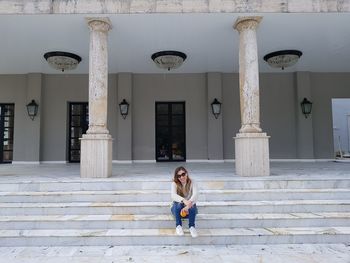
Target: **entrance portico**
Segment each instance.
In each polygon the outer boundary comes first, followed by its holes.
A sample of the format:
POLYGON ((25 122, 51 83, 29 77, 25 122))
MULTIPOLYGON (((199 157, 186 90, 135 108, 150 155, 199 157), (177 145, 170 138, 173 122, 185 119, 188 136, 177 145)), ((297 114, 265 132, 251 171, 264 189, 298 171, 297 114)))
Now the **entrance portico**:
MULTIPOLYGON (((257 47, 256 30, 258 25, 263 17, 242 17, 237 19, 234 28, 237 29, 240 35, 239 56, 240 95, 241 115, 242 126, 237 135, 235 147, 236 153, 236 171, 239 176, 264 176, 269 175, 269 159, 268 136, 260 129, 259 86, 259 77, 257 47)), ((107 86, 108 64, 107 37, 108 32, 111 28, 111 24, 109 18, 87 18, 88 24, 91 30, 90 38, 89 81, 89 105, 90 109, 89 118, 89 128, 81 140, 81 177, 108 177, 111 175, 112 163, 112 140, 106 127, 107 121, 107 86)), ((207 144, 210 145, 210 139, 207 144)))
MULTIPOLYGON (((349 98, 349 49, 350 37, 343 33, 350 18, 349 14, 262 14, 263 19, 256 31, 259 67, 254 74, 259 74, 259 86, 254 86, 248 80, 246 86, 239 86, 239 53, 246 52, 238 46, 246 31, 239 33, 231 28, 240 13, 220 14, 172 14, 107 15, 116 29, 109 31, 108 50, 109 65, 107 97, 102 104, 107 108, 108 116, 105 128, 108 133, 101 131, 99 117, 91 116, 91 132, 85 136, 113 137, 113 163, 131 162, 156 162, 156 125, 155 102, 185 102, 186 161, 231 162, 238 159, 251 160, 252 150, 247 151, 248 157, 235 151, 234 134, 249 136, 250 141, 253 134, 269 135, 269 156, 273 159, 334 159, 332 125, 331 98, 349 98), (157 68, 151 59, 151 54, 166 48, 172 48, 186 52, 188 58, 182 66, 169 72, 157 68), (272 68, 263 60, 265 54, 284 48, 296 48, 304 52, 297 64, 284 69, 272 68), (300 102, 305 96, 313 103, 312 113, 306 119, 301 113, 300 102), (124 99, 130 103, 129 115, 124 120, 120 115, 118 104, 124 99), (221 113, 216 120, 209 107, 215 98, 222 103, 221 113), (168 37, 170 32, 181 32, 182 38, 168 37), (338 30, 318 33, 327 26, 338 30), (249 123, 260 128, 248 132, 249 123), (287 32, 283 25, 292 23, 293 27, 287 32), (240 102, 240 89, 247 92, 240 102), (244 106, 240 117, 240 103, 244 106), (308 36, 313 32, 313 38, 301 37, 308 36), (325 55, 328 63, 322 63, 325 55), (331 38, 333 45, 327 44, 331 38)), ((84 104, 93 99, 90 106, 101 98, 88 96, 95 93, 89 87, 89 32, 85 15, 66 15, 0 16, 2 27, 0 33, 7 36, 6 41, 0 42, 0 49, 3 53, 0 63, 0 104, 14 104, 14 120, 4 127, 14 132, 13 141, 13 163, 46 162, 69 162, 69 145, 80 156, 80 146, 77 137, 81 137, 78 127, 84 115, 79 112, 70 125, 68 107, 72 103, 84 104), (43 56, 45 51, 62 50, 78 54, 82 59, 75 70, 62 72, 49 67, 43 56), (26 113, 26 106, 33 98, 39 105, 38 115, 32 121, 26 113), (27 72, 35 72, 36 82, 31 82, 33 74, 27 72), (74 130, 74 134, 69 138, 69 130, 74 130), (34 86, 37 93, 33 93, 34 86)), ((246 138, 236 139, 237 145, 246 138)), ((107 114, 105 109, 97 114, 107 114)), ((102 14, 91 14, 98 17, 102 14)))

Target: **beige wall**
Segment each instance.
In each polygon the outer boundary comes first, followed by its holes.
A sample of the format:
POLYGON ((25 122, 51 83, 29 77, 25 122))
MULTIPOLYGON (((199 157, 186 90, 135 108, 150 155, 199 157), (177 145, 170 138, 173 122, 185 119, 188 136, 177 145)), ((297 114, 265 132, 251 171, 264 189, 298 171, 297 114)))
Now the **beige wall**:
POLYGON ((222 119, 223 114, 220 114, 216 119, 212 112, 212 108, 211 104, 213 103, 216 98, 221 104, 223 100, 222 93, 222 73, 207 73, 207 84, 206 82, 207 89, 207 133, 208 131, 207 148, 208 151, 207 156, 208 160, 223 160, 223 150, 224 146, 223 145, 223 117, 222 119))
MULTIPOLYGON (((294 106, 295 95, 293 73, 279 73, 277 74, 260 74, 260 116, 261 126, 264 132, 271 137, 269 142, 270 150, 270 158, 288 159, 295 158, 296 154, 295 114, 295 104, 294 106)), ((224 139, 224 159, 234 159, 234 145, 233 138, 240 128, 239 82, 239 74, 223 74, 223 97, 224 139)))
POLYGON ((223 74, 223 79, 222 83, 223 87, 222 89, 223 93, 222 109, 223 117, 223 129, 224 151, 224 159, 234 159, 234 137, 240 128, 240 116, 239 93, 239 74, 223 74))
POLYGON ((315 158, 333 158, 334 156, 333 127, 332 120, 332 105, 331 98, 350 98, 350 73, 311 73, 311 82, 313 102, 313 109, 312 113, 313 117, 314 137, 315 158))
POLYGON ((271 137, 269 141, 270 149, 270 158, 275 159, 291 159, 296 158, 296 120, 295 116, 296 112, 295 99, 294 73, 278 73, 276 74, 260 74, 260 98, 261 120, 261 126, 264 132, 271 137))
MULTIPOLYGON (((198 159, 202 160, 208 158, 208 116, 207 75, 203 74, 132 74, 132 99, 130 103, 132 108, 132 159, 137 160, 155 160, 155 101, 186 101, 186 140, 187 160, 198 159)), ((299 103, 296 98, 296 73, 260 74, 260 85, 261 125, 264 131, 270 136, 270 156, 274 159, 292 159, 297 158, 298 145, 297 134, 297 115, 301 113, 299 103)), ((40 161, 67 161, 67 108, 68 102, 88 102, 88 75, 75 75, 57 74, 55 75, 42 75, 41 114, 40 161)), ((314 158, 333 158, 333 144, 331 98, 350 98, 350 73, 302 73, 309 74, 310 78, 313 107, 312 117, 313 129, 314 158)), ((29 75, 0 75, 0 103, 15 103, 14 161, 35 161, 29 152, 23 151, 24 147, 30 147, 34 137, 31 133, 34 129, 27 129, 28 125, 35 124, 27 116, 25 105, 29 102, 27 91, 29 75)), ((238 74, 222 74, 222 103, 224 159, 234 159, 234 143, 233 138, 238 131, 240 127, 238 74)), ((121 125, 125 122, 120 121, 117 96, 117 74, 109 74, 108 128, 113 138, 113 159, 118 160, 117 150, 118 144, 117 125, 121 125)))
POLYGON ((207 159, 207 111, 206 82, 206 74, 133 74, 133 103, 132 107, 133 113, 133 158, 136 160, 155 160, 155 101, 185 101, 186 115, 186 154, 187 159, 207 159))
MULTIPOLYGON (((41 161, 67 161, 67 136, 68 102, 88 102, 88 75, 58 75, 44 75, 43 81, 42 108, 42 128, 41 161)), ((117 112, 116 91, 116 75, 109 75, 108 86, 108 128, 113 138, 116 137, 116 117, 117 112)), ((117 143, 114 139, 113 144, 117 143)))
POLYGON ((42 102, 42 134, 41 157, 41 161, 63 161, 67 160, 67 138, 68 102, 88 102, 88 79, 86 75, 44 75, 43 81, 42 102))
POLYGON ((24 150, 26 146, 26 141, 32 136, 27 133, 26 126, 27 122, 29 118, 26 112, 26 104, 29 102, 26 102, 26 75, 0 75, 0 103, 15 103, 14 136, 14 155, 13 157, 14 161, 27 161, 24 150))

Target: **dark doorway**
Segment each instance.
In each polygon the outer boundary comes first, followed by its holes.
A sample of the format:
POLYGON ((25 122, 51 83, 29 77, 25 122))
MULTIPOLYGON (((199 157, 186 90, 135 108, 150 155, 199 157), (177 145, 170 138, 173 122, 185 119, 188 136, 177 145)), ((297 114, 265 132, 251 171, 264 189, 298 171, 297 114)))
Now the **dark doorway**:
POLYGON ((158 162, 165 161, 185 161, 186 159, 185 120, 185 102, 156 102, 156 159, 158 162))
POLYGON ((13 157, 13 148, 14 120, 14 104, 0 104, 0 163, 12 163, 13 157))
POLYGON ((69 125, 68 148, 68 162, 80 162, 80 139, 86 132, 88 128, 88 102, 81 103, 77 103, 69 103, 69 125))

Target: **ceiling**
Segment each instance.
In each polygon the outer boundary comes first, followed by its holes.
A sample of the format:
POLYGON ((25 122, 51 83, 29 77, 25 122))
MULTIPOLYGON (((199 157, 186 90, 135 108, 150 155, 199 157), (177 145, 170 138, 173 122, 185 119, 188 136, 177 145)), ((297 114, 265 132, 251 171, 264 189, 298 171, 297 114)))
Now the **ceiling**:
MULTIPOLYGON (((243 16, 243 14, 158 14, 108 15, 114 28, 109 32, 108 48, 109 52, 109 72, 160 73, 168 72, 156 67, 151 58, 152 53, 164 50, 178 50, 187 54, 187 59, 183 65, 170 73, 236 72, 238 72, 238 48, 239 36, 237 31, 233 29, 233 25, 238 16, 243 16)), ((262 59, 265 54, 282 49, 297 49, 302 51, 303 55, 300 60, 295 66, 285 69, 284 72, 304 71, 321 72, 350 72, 350 14, 340 13, 320 13, 318 14, 262 14, 263 19, 257 31, 259 62, 259 71, 264 72, 283 72, 280 70, 269 67, 262 59)), ((89 32, 85 19, 86 15, 0 15, 0 50, 1 54, 0 63, 0 74, 22 74, 38 72, 50 74, 62 74, 61 72, 50 68, 43 56, 46 51, 65 51, 75 53, 83 58, 77 69, 64 73, 81 74, 88 74, 89 32)))

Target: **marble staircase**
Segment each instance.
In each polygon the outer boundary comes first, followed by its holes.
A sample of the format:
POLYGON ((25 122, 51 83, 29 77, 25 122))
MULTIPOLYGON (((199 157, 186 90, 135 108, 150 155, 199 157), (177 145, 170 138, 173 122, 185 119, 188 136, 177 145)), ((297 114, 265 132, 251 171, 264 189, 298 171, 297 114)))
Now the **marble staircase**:
POLYGON ((347 243, 350 239, 350 176, 310 176, 274 176, 258 178, 222 177, 212 180, 208 178, 195 178, 199 185, 200 191, 198 206, 197 226, 199 237, 195 239, 190 237, 185 221, 185 237, 179 237, 175 235, 173 218, 170 214, 170 182, 167 176, 150 180, 146 177, 131 177, 100 179, 44 180, 0 181, 0 246, 72 246, 89 245, 93 246, 126 245, 180 245, 189 244, 212 245, 253 244, 314 243, 347 243))

